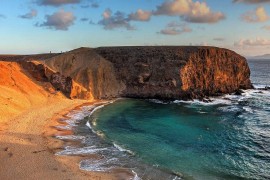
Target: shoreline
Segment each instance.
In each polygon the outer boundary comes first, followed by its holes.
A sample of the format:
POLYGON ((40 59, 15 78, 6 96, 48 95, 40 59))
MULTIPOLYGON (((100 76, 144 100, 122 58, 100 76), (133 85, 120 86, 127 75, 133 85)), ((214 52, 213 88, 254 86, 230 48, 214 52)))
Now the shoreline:
POLYGON ((60 139, 55 136, 63 136, 74 135, 73 129, 62 129, 57 126, 65 127, 69 123, 65 122, 71 118, 68 114, 73 114, 73 110, 74 111, 81 111, 83 107, 93 106, 91 110, 88 111, 90 115, 101 106, 107 105, 111 101, 101 100, 96 100, 98 101, 88 102, 84 103, 70 109, 63 111, 56 116, 54 116, 50 122, 46 126, 46 131, 43 136, 46 138, 46 142, 48 143, 47 147, 51 150, 57 159, 68 166, 72 167, 73 169, 75 164, 75 169, 87 175, 87 178, 93 180, 97 179, 98 180, 117 180, 121 179, 124 180, 133 179, 133 175, 125 169, 114 169, 108 172, 104 171, 97 172, 95 171, 89 171, 83 170, 79 168, 79 164, 82 160, 89 159, 100 159, 99 154, 91 154, 69 155, 56 155, 56 153, 60 152, 65 149, 65 147, 69 146, 77 148, 83 147, 81 140, 60 139))
POLYGON ((53 153, 58 150, 63 148, 63 141, 57 139, 52 136, 50 136, 53 131, 49 131, 49 126, 57 122, 56 120, 62 117, 71 111, 86 104, 95 103, 82 100, 56 99, 49 98, 47 102, 36 106, 33 106, 14 117, 7 119, 1 119, 0 124, 2 127, 0 133, 0 156, 1 160, 0 177, 2 179, 76 179, 115 179, 111 173, 102 173, 88 172, 79 169, 78 161, 83 157, 75 156, 57 156, 53 153))

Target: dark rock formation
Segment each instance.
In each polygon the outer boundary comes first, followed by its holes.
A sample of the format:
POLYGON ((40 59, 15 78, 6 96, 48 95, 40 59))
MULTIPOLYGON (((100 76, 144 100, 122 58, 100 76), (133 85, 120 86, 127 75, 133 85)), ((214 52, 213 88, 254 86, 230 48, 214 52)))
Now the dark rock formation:
POLYGON ((232 51, 225 49, 213 47, 168 47, 105 47, 93 49, 87 48, 82 48, 71 51, 67 53, 60 54, 46 60, 40 61, 38 65, 34 63, 25 67, 35 78, 44 81, 49 81, 57 89, 63 92, 67 97, 76 98, 89 99, 93 98, 98 99, 103 99, 117 97, 151 98, 166 99, 189 99, 196 98, 203 99, 204 97, 220 95, 226 93, 240 92, 239 89, 245 89, 252 88, 250 80, 250 71, 246 59, 232 51))
POLYGON ((97 48, 95 51, 109 61, 113 63, 119 79, 124 82, 126 88, 123 92, 123 96, 127 97, 150 98, 173 99, 181 99, 202 98, 206 96, 211 96, 220 95, 226 93, 231 93, 239 89, 247 89, 252 87, 249 77, 250 77, 250 71, 245 58, 230 50, 212 47, 111 47, 109 48, 97 48))

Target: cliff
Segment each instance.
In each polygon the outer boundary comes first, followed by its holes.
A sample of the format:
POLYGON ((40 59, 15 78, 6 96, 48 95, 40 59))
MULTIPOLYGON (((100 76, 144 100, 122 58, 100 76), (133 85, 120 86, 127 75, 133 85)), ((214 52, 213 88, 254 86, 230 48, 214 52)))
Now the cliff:
POLYGON ((247 89, 252 87, 249 77, 250 77, 250 71, 246 59, 232 51, 214 47, 112 47, 108 48, 97 48, 95 51, 107 60, 113 63, 118 77, 126 86, 121 95, 125 97, 146 98, 177 99, 183 99, 202 98, 206 96, 214 96, 233 92, 239 89, 247 89))
POLYGON ((94 49, 88 48, 80 48, 54 57, 43 61, 38 61, 53 70, 54 72, 58 72, 65 77, 70 77, 73 81, 77 83, 78 87, 79 87, 85 90, 83 93, 77 93, 75 88, 70 89, 70 93, 74 95, 70 98, 77 98, 90 99, 88 98, 102 99, 118 97, 125 88, 125 86, 121 81, 117 79, 115 69, 113 63, 103 58, 103 57, 96 53, 94 49))
POLYGON ((6 62, 0 61, 0 115, 1 113, 0 121, 7 119, 16 115, 23 111, 29 109, 30 107, 39 105, 42 103, 46 102, 48 97, 50 96, 54 98, 59 98, 64 97, 60 94, 56 94, 52 85, 48 82, 39 82, 28 73, 25 69, 21 67, 21 65, 15 62, 6 62))
POLYGON ((228 93, 232 93, 240 89, 245 89, 252 88, 250 80, 250 71, 247 62, 245 58, 232 51, 225 49, 213 47, 170 47, 167 46, 163 47, 114 47, 90 48, 80 48, 66 53, 60 54, 46 55, 46 59, 41 56, 27 56, 27 60, 23 59, 18 63, 38 81, 50 83, 56 90, 61 92, 66 96, 70 98, 91 99, 103 99, 119 97, 148 98, 171 99, 182 99, 203 98, 209 96, 214 96, 228 93))

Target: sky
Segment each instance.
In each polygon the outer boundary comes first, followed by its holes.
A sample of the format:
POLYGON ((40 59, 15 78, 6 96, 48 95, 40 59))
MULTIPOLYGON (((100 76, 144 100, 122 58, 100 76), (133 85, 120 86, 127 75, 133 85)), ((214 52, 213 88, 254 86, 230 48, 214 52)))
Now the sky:
POLYGON ((121 46, 191 45, 214 46, 227 48, 233 50, 242 55, 247 56, 252 56, 266 54, 270 54, 270 0, 11 0, 0 0, 0 54, 27 54, 68 51, 80 47, 121 46))

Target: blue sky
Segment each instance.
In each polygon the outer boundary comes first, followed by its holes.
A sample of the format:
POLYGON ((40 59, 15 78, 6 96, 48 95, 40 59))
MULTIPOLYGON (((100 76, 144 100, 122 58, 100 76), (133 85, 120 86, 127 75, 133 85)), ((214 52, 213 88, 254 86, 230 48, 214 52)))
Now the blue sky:
POLYGON ((228 48, 246 56, 256 55, 270 53, 270 0, 167 0, 11 0, 1 0, 0 5, 0 54, 21 54, 65 51, 84 46, 88 47, 111 46, 140 45, 208 45, 228 48))

